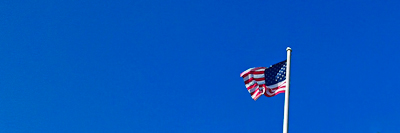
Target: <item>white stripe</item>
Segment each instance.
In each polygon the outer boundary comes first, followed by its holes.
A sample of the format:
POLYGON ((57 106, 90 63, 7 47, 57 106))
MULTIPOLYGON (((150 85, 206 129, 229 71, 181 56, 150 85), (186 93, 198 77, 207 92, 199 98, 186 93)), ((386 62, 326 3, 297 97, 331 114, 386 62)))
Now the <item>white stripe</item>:
POLYGON ((260 90, 256 90, 256 92, 252 95, 250 96, 254 99, 257 94, 259 91, 260 90))
POLYGON ((285 88, 281 88, 274 91, 276 92, 280 92, 278 91, 286 90, 286 86, 285 88))
POLYGON ((270 91, 265 91, 265 93, 269 96, 271 96, 275 94, 273 93, 268 92, 270 91))
POLYGON ((285 90, 286 92, 286 86, 285 88, 281 88, 274 91, 273 92, 273 93, 268 92, 270 91, 265 91, 266 94, 270 96, 275 95, 275 93, 280 91, 285 90))
POLYGON ((254 76, 252 77, 257 78, 264 78, 266 76, 263 74, 254 74, 254 76))
POLYGON ((261 80, 263 81, 257 81, 257 84, 261 85, 265 84, 265 80, 261 80))
POLYGON ((240 77, 241 77, 253 69, 255 68, 253 67, 254 68, 250 68, 241 73, 240 77))
POLYGON ((247 75, 249 76, 243 77, 244 82, 245 81, 246 81, 253 77, 254 78, 264 78, 265 77, 264 74, 254 74, 256 75, 251 74, 247 75))
POLYGON ((261 71, 265 71, 265 69, 257 69, 259 70, 254 70, 258 72, 261 71))
POLYGON ((258 87, 255 87, 247 91, 250 93, 254 92, 257 88, 258 90, 258 87))
POLYGON ((267 86, 269 88, 275 88, 279 86, 286 85, 287 85, 286 82, 286 80, 279 82, 275 84, 267 86))
POLYGON ((262 87, 261 85, 260 90, 266 91, 267 90, 263 85, 262 87))
POLYGON ((270 96, 275 95, 275 93, 283 90, 286 90, 286 87, 282 88, 281 88, 274 90, 273 90, 269 89, 265 91, 266 94, 270 96), (271 94, 269 91, 270 90, 273 92, 271 94))
POLYGON ((253 74, 249 74, 248 76, 244 77, 243 76, 244 81, 246 81, 252 77, 253 77, 253 74))
POLYGON ((246 84, 245 83, 246 88, 247 88, 255 84, 255 80, 251 81, 250 83, 246 84))

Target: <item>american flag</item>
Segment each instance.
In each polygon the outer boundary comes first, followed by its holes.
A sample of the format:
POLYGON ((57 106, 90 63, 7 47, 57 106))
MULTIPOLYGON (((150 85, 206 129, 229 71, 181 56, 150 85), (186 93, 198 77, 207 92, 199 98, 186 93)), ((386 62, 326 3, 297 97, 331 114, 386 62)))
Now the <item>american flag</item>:
POLYGON ((240 78, 241 77, 244 79, 245 85, 248 91, 253 99, 256 100, 263 94, 268 97, 271 97, 276 95, 280 93, 284 93, 287 85, 286 78, 286 60, 281 62, 280 62, 269 67, 258 67, 250 68, 240 74, 240 78))

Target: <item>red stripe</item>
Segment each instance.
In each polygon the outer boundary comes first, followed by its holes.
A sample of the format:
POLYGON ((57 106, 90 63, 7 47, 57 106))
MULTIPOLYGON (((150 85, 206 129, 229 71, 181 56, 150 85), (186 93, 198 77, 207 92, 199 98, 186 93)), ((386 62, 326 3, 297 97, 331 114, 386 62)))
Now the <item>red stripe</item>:
POLYGON ((275 93, 271 95, 267 95, 267 93, 264 93, 264 95, 268 97, 272 97, 276 95, 281 93, 285 93, 285 90, 280 91, 276 92, 275 93))
POLYGON ((264 71, 253 71, 252 74, 264 74, 264 71))
POLYGON ((264 74, 264 71, 251 71, 247 73, 242 76, 242 77, 246 77, 250 74, 264 74))
POLYGON ((254 77, 250 78, 247 80, 243 82, 246 84, 247 84, 251 82, 251 80, 252 82, 254 78, 252 78, 254 77))
MULTIPOLYGON (((262 94, 262 92, 260 90, 256 95, 255 93, 255 97, 253 99, 256 101, 262 94)), ((252 94, 252 96, 253 96, 253 95, 252 94)))
POLYGON ((276 90, 281 88, 285 88, 287 86, 279 86, 275 88, 270 89, 272 90, 276 90))
POLYGON ((256 93, 256 91, 255 91, 252 93, 250 93, 252 97, 255 97, 252 99, 257 100, 263 93, 260 88, 263 87, 264 87, 265 90, 265 85, 259 85, 257 89, 255 89, 259 91, 256 93))
POLYGON ((261 71, 261 73, 258 71, 255 70, 264 69, 267 67, 257 67, 252 69, 246 73, 241 73, 241 75, 240 73, 241 77, 245 77, 249 75, 250 74, 263 74, 264 72, 265 71, 261 71))
MULTIPOLYGON (((255 95, 253 94, 258 90, 260 90, 258 88, 256 89, 252 92, 250 92, 251 95, 255 95)), ((256 85, 253 87, 254 88, 256 85)))
POLYGON ((275 88, 273 89, 269 89, 267 90, 271 93, 275 93, 272 91, 277 89, 275 88))
POLYGON ((256 95, 255 93, 256 91, 250 93, 251 96, 256 95))
POLYGON ((257 86, 257 84, 255 84, 253 85, 248 87, 247 90, 253 89, 253 88, 257 86))
POLYGON ((268 88, 274 90, 281 88, 285 88, 286 86, 285 82, 286 84, 286 81, 284 82, 279 86, 274 88, 268 88))
POLYGON ((261 97, 262 94, 259 94, 259 95, 252 99, 254 99, 255 102, 259 97, 261 97))
POLYGON ((264 86, 267 90, 265 91, 269 91, 268 92, 273 94, 271 95, 269 95, 266 93, 263 94, 268 97, 272 97, 278 94, 283 93, 286 91, 284 90, 273 92, 271 92, 281 88, 286 88, 286 85, 283 84, 283 85, 273 88, 267 88, 264 84, 264 86))
POLYGON ((261 81, 265 80, 265 78, 253 78, 257 81, 261 81))
MULTIPOLYGON (((274 89, 268 89, 268 90, 270 93, 274 93, 274 92, 271 91, 277 90, 278 88, 274 88, 274 89)), ((283 87, 282 87, 283 88, 283 87)), ((275 93, 276 93, 276 92, 275 93)))
POLYGON ((252 78, 254 77, 250 78, 247 80, 243 82, 246 84, 247 84, 253 81, 253 80, 258 81, 262 81, 266 79, 264 78, 252 78))

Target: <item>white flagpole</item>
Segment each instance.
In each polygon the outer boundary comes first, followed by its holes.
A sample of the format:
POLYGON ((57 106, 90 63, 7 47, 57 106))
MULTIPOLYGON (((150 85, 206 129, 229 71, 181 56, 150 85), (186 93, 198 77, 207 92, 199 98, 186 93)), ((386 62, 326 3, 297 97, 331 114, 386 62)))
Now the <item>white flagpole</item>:
POLYGON ((283 133, 288 133, 288 128, 289 124, 288 126, 289 110, 289 94, 290 78, 290 73, 291 51, 292 51, 290 47, 287 47, 287 59, 286 72, 286 76, 287 84, 285 92, 285 97, 284 112, 284 116, 283 129, 283 133))

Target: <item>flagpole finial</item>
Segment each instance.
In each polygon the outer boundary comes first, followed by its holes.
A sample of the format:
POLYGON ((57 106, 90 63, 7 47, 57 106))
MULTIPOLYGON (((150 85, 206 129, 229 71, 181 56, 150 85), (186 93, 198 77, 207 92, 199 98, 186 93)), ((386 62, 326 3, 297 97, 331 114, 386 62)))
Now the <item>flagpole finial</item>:
POLYGON ((290 50, 291 51, 293 50, 289 47, 288 46, 286 50, 289 51, 290 50))

